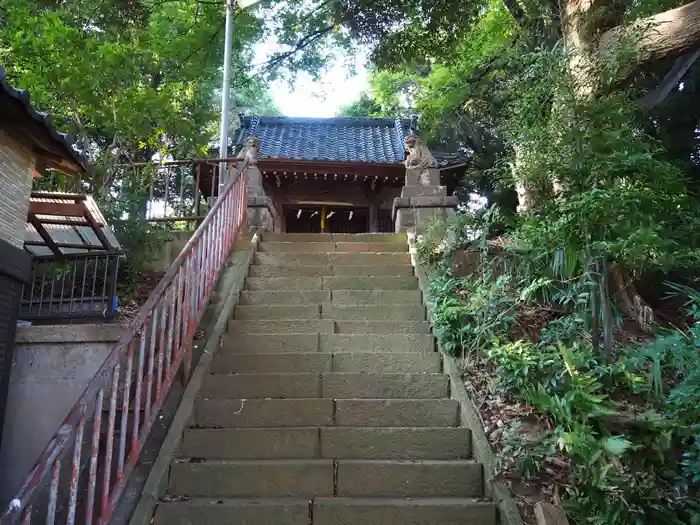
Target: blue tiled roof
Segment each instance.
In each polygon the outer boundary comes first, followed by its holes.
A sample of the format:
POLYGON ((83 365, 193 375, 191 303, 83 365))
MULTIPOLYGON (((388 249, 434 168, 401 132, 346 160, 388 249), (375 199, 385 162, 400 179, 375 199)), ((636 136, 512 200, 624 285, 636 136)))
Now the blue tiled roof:
POLYGON ((312 118, 251 116, 244 118, 236 149, 252 136, 258 137, 261 143, 260 158, 281 158, 299 160, 312 160, 344 162, 401 163, 405 160, 404 147, 404 139, 411 131, 411 121, 406 119, 369 118, 358 117, 312 118))
POLYGON ((72 160, 84 169, 87 169, 87 159, 73 148, 75 140, 73 136, 69 134, 57 131, 53 126, 50 115, 36 111, 31 105, 29 93, 25 90, 12 87, 7 80, 5 70, 0 66, 0 95, 6 95, 13 99, 15 103, 19 104, 27 117, 34 120, 42 126, 51 139, 59 145, 72 160))

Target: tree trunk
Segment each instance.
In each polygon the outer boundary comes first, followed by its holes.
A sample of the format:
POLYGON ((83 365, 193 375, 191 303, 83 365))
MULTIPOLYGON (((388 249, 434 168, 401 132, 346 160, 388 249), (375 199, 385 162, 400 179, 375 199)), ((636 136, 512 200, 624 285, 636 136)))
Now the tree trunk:
POLYGON ((521 215, 527 214, 534 208, 536 199, 534 189, 529 181, 524 180, 519 174, 527 161, 524 145, 520 143, 515 146, 513 171, 515 188, 517 193, 518 199, 517 213, 521 215))
POLYGON ((598 43, 598 50, 604 54, 616 45, 624 38, 630 38, 635 44, 636 56, 626 73, 631 74, 633 70, 653 61, 678 57, 694 51, 700 47, 700 0, 696 0, 680 7, 637 20, 629 24, 620 25, 606 31, 600 36, 598 43))
POLYGON ((654 322, 654 313, 652 309, 639 294, 634 285, 634 279, 627 268, 619 265, 615 265, 610 270, 612 297, 618 310, 627 317, 636 320, 642 330, 649 332, 654 322))
MULTIPOLYGON (((569 70, 574 86, 575 96, 582 100, 592 100, 595 96, 600 80, 600 47, 597 40, 603 29, 616 15, 610 13, 609 4, 611 0, 570 0, 564 5, 563 28, 565 41, 570 58, 569 70), (599 16, 596 10, 600 10, 605 16, 599 16)), ((609 268, 607 264, 602 264, 602 274, 599 280, 604 329, 604 339, 608 338, 606 322, 606 302, 611 297, 620 311, 625 315, 636 320, 643 330, 649 330, 653 320, 653 311, 641 297, 635 288, 628 269, 618 265, 609 268)), ((623 31, 619 26, 603 33, 604 39, 607 34, 608 42, 612 42, 612 35, 617 35, 617 40, 629 37, 629 31, 623 31)), ((650 38, 640 40, 646 50, 650 50, 653 42, 659 45, 658 34, 652 28, 649 32, 650 38)), ((555 194, 567 190, 555 179, 553 186, 555 194)), ((700 34, 700 19, 693 30, 700 34)), ((609 355, 608 341, 603 343, 606 349, 604 354, 609 355)), ((656 16, 663 19, 669 12, 656 16)), ((674 11, 679 15, 682 8, 674 11)), ((700 5, 700 0, 692 3, 700 5)))

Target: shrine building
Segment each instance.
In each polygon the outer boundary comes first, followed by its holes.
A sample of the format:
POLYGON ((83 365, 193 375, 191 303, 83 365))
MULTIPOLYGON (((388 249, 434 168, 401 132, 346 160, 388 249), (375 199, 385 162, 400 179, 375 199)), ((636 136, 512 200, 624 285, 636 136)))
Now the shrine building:
POLYGON ((248 174, 249 216, 254 226, 290 233, 389 233, 417 226, 429 216, 451 212, 456 206, 456 197, 451 197, 463 174, 467 163, 465 158, 455 154, 431 153, 417 136, 412 121, 407 119, 369 118, 360 117, 308 118, 250 116, 244 118, 231 153, 249 160, 248 174))

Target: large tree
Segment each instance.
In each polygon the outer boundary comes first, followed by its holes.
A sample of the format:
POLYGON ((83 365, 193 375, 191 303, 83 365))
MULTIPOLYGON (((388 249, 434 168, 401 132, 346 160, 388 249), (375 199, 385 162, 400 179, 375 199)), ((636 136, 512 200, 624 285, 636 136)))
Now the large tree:
MULTIPOLYGON (((79 144, 98 164, 105 155, 113 162, 148 159, 157 150, 180 156, 195 154, 211 140, 204 131, 215 117, 223 56, 223 8, 221 3, 189 0, 109 0, 99 1, 85 0, 47 1, 17 0, 3 3, 0 9, 0 60, 12 83, 29 91, 36 107, 53 115, 59 127, 79 136, 79 144)), ((262 83, 247 74, 252 58, 252 47, 263 35, 262 22, 249 11, 238 10, 235 21, 233 66, 236 70, 234 92, 238 101, 245 105, 262 94, 262 83)))

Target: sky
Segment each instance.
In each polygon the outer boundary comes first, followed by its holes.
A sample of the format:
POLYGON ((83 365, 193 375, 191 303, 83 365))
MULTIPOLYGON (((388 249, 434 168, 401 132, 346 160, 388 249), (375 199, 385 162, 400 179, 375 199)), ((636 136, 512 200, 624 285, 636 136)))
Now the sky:
MULTIPOLYGON (((305 73, 298 74, 292 86, 283 80, 275 81, 270 88, 270 93, 276 106, 284 116, 302 117, 331 117, 336 115, 341 106, 354 102, 358 99, 361 93, 367 86, 367 72, 365 68, 367 57, 366 53, 361 53, 349 58, 337 55, 334 61, 327 66, 321 74, 321 78, 315 82, 311 76, 305 73)), ((280 49, 274 40, 269 40, 260 44, 256 50, 256 56, 255 63, 261 63, 265 61, 270 53, 280 49)))

